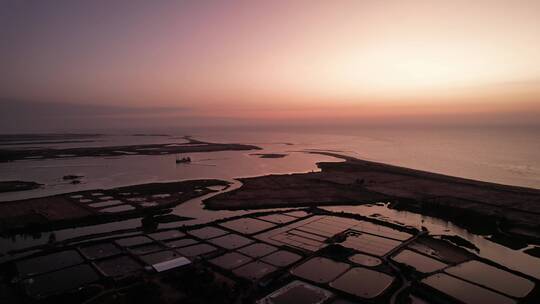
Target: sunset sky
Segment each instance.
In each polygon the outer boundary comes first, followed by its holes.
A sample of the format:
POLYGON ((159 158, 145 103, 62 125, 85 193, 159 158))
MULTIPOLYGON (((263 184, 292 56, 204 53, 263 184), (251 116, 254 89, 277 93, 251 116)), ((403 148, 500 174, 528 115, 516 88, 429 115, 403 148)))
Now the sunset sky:
POLYGON ((534 121, 540 113, 540 1, 359 1, 200 1, 6 1, 0 1, 0 97, 4 102, 61 103, 127 108, 149 107, 167 109, 167 114, 203 118, 280 121, 285 120, 366 120, 412 118, 420 117, 435 120, 469 114, 476 119, 519 122, 525 120, 534 121))

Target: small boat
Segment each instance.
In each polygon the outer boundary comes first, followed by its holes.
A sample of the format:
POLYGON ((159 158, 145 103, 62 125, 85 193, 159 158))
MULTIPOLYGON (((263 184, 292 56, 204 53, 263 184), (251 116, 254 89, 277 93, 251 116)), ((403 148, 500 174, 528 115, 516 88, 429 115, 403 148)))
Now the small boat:
POLYGON ((189 163, 191 162, 191 158, 189 157, 182 157, 180 158, 177 154, 176 159, 176 163, 189 163))

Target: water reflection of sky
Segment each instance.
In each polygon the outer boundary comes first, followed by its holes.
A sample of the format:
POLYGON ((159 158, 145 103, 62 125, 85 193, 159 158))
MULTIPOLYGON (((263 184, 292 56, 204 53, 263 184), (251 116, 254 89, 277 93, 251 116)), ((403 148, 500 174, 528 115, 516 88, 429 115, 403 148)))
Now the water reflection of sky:
MULTIPOLYGON (((448 173, 471 164, 470 171, 481 166, 467 160, 463 153, 454 154, 455 159, 448 166, 454 167, 449 169, 436 164, 443 163, 445 156, 433 154, 429 164, 418 161, 424 157, 410 157, 417 148, 407 148, 411 139, 396 140, 381 134, 370 137, 354 136, 279 134, 274 133, 263 136, 256 133, 241 133, 229 137, 213 135, 200 136, 204 140, 223 142, 236 142, 253 144, 262 147, 263 151, 230 151, 203 153, 190 153, 193 163, 175 165, 175 155, 151 156, 133 156, 98 158, 93 157, 20 161, 0 164, 1 180, 27 180, 43 183, 44 187, 35 190, 0 194, 0 201, 19 199, 92 189, 107 188, 143 183, 205 178, 214 178, 232 181, 231 190, 242 185, 233 178, 318 170, 315 164, 320 161, 341 161, 333 157, 292 151, 308 149, 335 149, 352 156, 407 165, 417 168, 448 173), (289 153, 285 158, 266 159, 251 155, 251 153, 289 153), (62 180, 63 176, 69 174, 83 175, 82 184, 74 185, 62 180), (406 144, 400 149, 395 149, 402 144, 406 144)), ((392 210, 384 206, 371 205, 367 206, 349 206, 329 207, 327 209, 367 215, 379 214, 378 218, 392 222, 417 227, 425 226, 433 234, 456 234, 474 243, 480 250, 479 255, 521 272, 540 278, 540 260, 518 251, 512 250, 470 233, 451 223, 431 217, 409 212, 392 210)), ((193 221, 161 224, 159 228, 171 228, 186 224, 203 223, 226 217, 249 213, 251 211, 215 211, 203 210, 201 202, 206 196, 185 203, 173 209, 173 213, 181 216, 194 217, 193 221)), ((61 241, 82 236, 141 228, 141 218, 103 224, 54 231, 54 240, 61 241)), ((3 253, 9 250, 26 248, 47 243, 51 237, 51 232, 33 236, 17 236, 0 239, 0 247, 3 253)), ((108 137, 91 145, 97 145, 174 142, 170 137, 139 137, 108 137)), ((487 175, 501 171, 493 164, 484 166, 480 175, 487 175)), ((82 144, 54 144, 54 147, 78 145, 82 144)), ((455 141, 446 137, 446 146, 455 141)), ((489 163, 496 160, 489 157, 484 163, 489 163)), ((512 180, 512 173, 502 178, 512 180)), ((536 169, 534 160, 529 167, 536 169)), ((531 179, 520 172, 519 176, 531 179)), ((0 261, 8 257, 0 255, 0 261)))
POLYGON ((288 152, 289 156, 282 158, 262 158, 249 154, 290 150, 289 146, 277 144, 264 146, 262 151, 230 151, 195 153, 189 153, 193 163, 185 164, 175 164, 175 155, 148 156, 142 155, 136 155, 121 157, 89 157, 41 160, 27 160, 0 164, 3 180, 18 180, 35 181, 45 186, 35 190, 0 194, 0 200, 5 201, 92 189, 109 188, 144 183, 208 178, 227 179, 273 174, 283 174, 297 172, 308 172, 317 169, 316 162, 323 161, 340 161, 334 157, 298 152, 288 152), (62 177, 69 174, 82 175, 82 183, 74 185, 68 181, 64 181, 62 177))
POLYGON ((373 205, 352 206, 340 206, 324 207, 324 209, 337 212, 343 211, 347 213, 358 214, 384 220, 393 223, 417 228, 426 227, 431 235, 457 235, 471 242, 481 250, 475 254, 487 259, 492 260, 511 269, 519 271, 540 279, 540 259, 529 255, 519 250, 514 250, 503 246, 486 239, 484 236, 474 234, 450 222, 429 216, 406 211, 400 211, 388 208, 387 204, 383 205, 373 205))

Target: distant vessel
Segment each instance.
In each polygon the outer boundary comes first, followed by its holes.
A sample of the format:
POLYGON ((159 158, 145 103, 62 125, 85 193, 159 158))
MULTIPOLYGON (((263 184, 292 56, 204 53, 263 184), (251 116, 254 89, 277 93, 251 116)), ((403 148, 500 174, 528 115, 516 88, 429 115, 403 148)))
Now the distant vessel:
POLYGON ((178 154, 176 157, 176 163, 189 163, 191 162, 191 158, 189 157, 182 157, 180 158, 178 154))

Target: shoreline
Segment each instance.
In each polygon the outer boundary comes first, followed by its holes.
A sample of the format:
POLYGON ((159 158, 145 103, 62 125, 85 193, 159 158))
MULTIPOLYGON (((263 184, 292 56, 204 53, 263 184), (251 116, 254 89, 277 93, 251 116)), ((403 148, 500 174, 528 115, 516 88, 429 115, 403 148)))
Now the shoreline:
POLYGON ((204 201, 206 208, 214 210, 227 210, 334 205, 357 205, 383 201, 390 202, 393 208, 411 211, 452 221, 480 234, 500 234, 520 237, 529 241, 540 242, 540 190, 536 189, 498 184, 468 179, 358 159, 334 153, 322 152, 307 152, 342 158, 345 162, 321 162, 316 165, 322 170, 318 172, 272 175, 238 179, 244 185, 233 191, 215 196, 204 201))
MULTIPOLYGON (((203 201, 205 208, 211 210, 233 210, 329 206, 336 205, 361 205, 388 201, 393 209, 410 211, 450 221, 476 234, 485 235, 491 234, 494 241, 506 246, 519 246, 524 243, 540 244, 540 190, 473 180, 358 159, 334 153, 310 151, 306 153, 325 155, 343 159, 343 162, 318 162, 319 172, 268 175, 237 179, 243 184, 240 188, 224 193, 220 193, 203 201)), ((86 205, 101 201, 81 203, 71 197, 84 195, 94 192, 111 193, 114 200, 119 199, 136 206, 136 202, 128 202, 119 194, 126 189, 141 189, 158 195, 160 185, 176 185, 166 191, 175 191, 179 185, 201 182, 199 179, 180 182, 143 184, 105 190, 88 190, 32 199, 4 202, 0 203, 0 230, 6 231, 25 230, 45 230, 54 227, 66 227, 79 225, 83 217, 86 224, 118 220, 131 217, 163 213, 167 208, 181 204, 184 200, 140 208, 112 214, 97 212, 86 205), (58 219, 35 211, 43 206, 24 210, 16 217, 10 217, 10 206, 17 206, 21 210, 25 204, 37 203, 47 205, 58 198, 69 201, 64 211, 57 203, 58 219), (16 223, 18 227, 12 227, 11 223, 16 223), (79 214, 82 209, 84 214, 79 214)), ((227 181, 213 180, 221 186, 227 181)), ((198 193, 191 198, 203 195, 198 193)))
POLYGON ((261 148, 253 145, 249 145, 229 143, 215 143, 200 141, 186 136, 181 138, 189 141, 186 143, 176 143, 152 144, 116 146, 92 147, 85 147, 54 149, 43 148, 35 149, 24 149, 20 150, 12 149, 0 149, 0 162, 8 162, 22 160, 61 159, 79 157, 103 157, 118 156, 141 155, 161 155, 187 153, 227 151, 261 150, 261 148))

